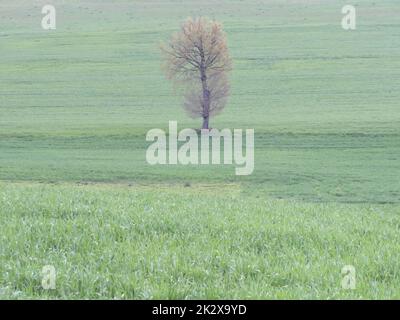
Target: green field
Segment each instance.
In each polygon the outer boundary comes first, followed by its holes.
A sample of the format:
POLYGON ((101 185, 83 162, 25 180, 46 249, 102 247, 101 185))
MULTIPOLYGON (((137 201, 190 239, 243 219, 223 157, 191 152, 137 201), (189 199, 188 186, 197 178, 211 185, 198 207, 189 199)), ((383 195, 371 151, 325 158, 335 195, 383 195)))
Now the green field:
POLYGON ((347 32, 341 28, 342 8, 348 1, 300 0, 283 2, 278 0, 214 1, 175 0, 145 1, 112 0, 52 1, 57 10, 57 30, 41 30, 41 7, 49 1, 1 0, 0 8, 0 298, 400 298, 399 250, 400 202, 400 29, 398 0, 356 0, 351 3, 357 7, 357 30, 347 32), (188 119, 182 109, 182 100, 162 73, 159 43, 169 37, 186 17, 204 15, 221 21, 227 34, 233 65, 231 77, 232 93, 226 110, 210 122, 213 128, 255 128, 255 170, 251 176, 234 176, 234 166, 151 166, 147 164, 145 134, 152 128, 167 129, 169 120, 177 120, 180 128, 199 128, 202 121, 188 119), (41 290, 40 282, 42 265, 53 264, 59 272, 56 291, 41 290), (348 291, 340 288, 341 267, 354 264, 357 272, 357 289, 348 291))
POLYGON ((25 184, 4 185, 0 194, 0 231, 2 296, 14 298, 138 298, 143 299, 244 298, 400 298, 400 207, 376 205, 308 204, 285 200, 274 200, 243 196, 236 185, 225 186, 222 193, 219 185, 201 185, 189 188, 157 186, 158 193, 151 187, 135 187, 100 185, 85 186, 25 184), (58 274, 56 290, 42 290, 40 269, 45 265, 55 265, 58 274), (357 290, 343 290, 341 286, 341 268, 350 264, 356 267, 357 290))

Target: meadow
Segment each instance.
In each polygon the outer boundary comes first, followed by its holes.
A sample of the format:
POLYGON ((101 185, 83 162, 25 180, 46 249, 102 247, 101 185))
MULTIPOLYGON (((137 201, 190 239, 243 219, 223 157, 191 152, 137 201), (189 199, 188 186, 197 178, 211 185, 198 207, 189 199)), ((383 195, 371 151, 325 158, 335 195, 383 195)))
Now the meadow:
POLYGON ((127 187, 123 185, 95 185, 73 186, 66 184, 15 183, 2 186, 0 194, 1 226, 0 248, 1 298, 120 299, 333 299, 364 299, 400 298, 400 206, 345 204, 316 204, 243 196, 236 185, 202 185, 187 187, 154 186, 150 187, 127 187), (41 285, 42 276, 41 271, 44 265, 53 265, 57 270, 56 290, 44 290, 41 285), (356 290, 344 290, 341 284, 343 277, 341 270, 346 264, 356 267, 356 290))
POLYGON ((2 0, 0 8, 0 298, 399 298, 398 241, 400 194, 400 50, 400 25, 396 13, 400 8, 398 0, 356 0, 357 30, 346 31, 341 28, 341 9, 348 1, 300 0, 283 2, 278 0, 214 1, 94 1, 53 1, 57 11, 57 30, 41 30, 41 7, 48 1, 2 0), (180 128, 199 128, 201 121, 188 119, 181 107, 182 100, 162 73, 159 44, 177 30, 182 20, 191 15, 215 18, 224 24, 234 65, 231 76, 232 94, 225 112, 211 121, 213 128, 255 128, 255 169, 252 175, 244 177, 234 176, 234 166, 149 166, 146 161, 146 132, 153 128, 167 129, 169 120, 177 120, 180 128), (40 287, 41 269, 46 263, 56 266, 58 277, 56 291, 45 291, 40 287), (354 264, 357 271, 357 289, 348 291, 341 288, 341 267, 354 264))

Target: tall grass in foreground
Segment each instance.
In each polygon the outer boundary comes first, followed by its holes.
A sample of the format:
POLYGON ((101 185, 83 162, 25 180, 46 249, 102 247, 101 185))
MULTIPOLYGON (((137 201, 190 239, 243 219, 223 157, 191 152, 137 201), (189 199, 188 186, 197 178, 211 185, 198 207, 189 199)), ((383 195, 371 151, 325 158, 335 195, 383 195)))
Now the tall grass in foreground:
POLYGON ((136 299, 159 298, 173 299, 210 298, 287 298, 400 298, 400 206, 319 204, 311 204, 259 198, 243 195, 235 185, 220 185, 181 187, 133 187, 114 185, 92 185, 88 186, 0 183, 0 299, 15 298, 131 298, 136 299), (56 290, 46 290, 41 287, 41 270, 44 265, 53 265, 57 272, 56 290), (343 290, 341 286, 341 270, 344 265, 353 265, 356 269, 356 290, 343 290))

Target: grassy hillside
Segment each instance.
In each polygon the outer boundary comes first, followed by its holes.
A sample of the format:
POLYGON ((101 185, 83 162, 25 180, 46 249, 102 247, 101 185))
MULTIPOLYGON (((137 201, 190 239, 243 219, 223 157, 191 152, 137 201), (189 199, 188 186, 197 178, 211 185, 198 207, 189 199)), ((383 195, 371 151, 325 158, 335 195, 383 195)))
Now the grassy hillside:
POLYGON ((57 10, 57 31, 41 30, 41 8, 48 0, 1 0, 0 9, 0 298, 357 298, 400 298, 399 264, 400 146, 400 50, 399 0, 354 0, 357 10, 357 30, 347 32, 341 28, 341 9, 348 1, 223 0, 219 1, 171 0, 90 0, 52 1, 57 10), (255 128, 255 170, 251 176, 234 176, 234 166, 149 166, 145 159, 147 131, 153 128, 167 129, 169 120, 177 120, 180 128, 200 126, 200 121, 187 118, 181 107, 182 100, 161 72, 159 46, 189 15, 215 18, 224 24, 234 65, 231 76, 232 94, 225 112, 210 122, 213 128, 255 128), (58 274, 56 291, 46 291, 41 288, 41 269, 46 264, 55 265, 58 274), (345 265, 356 266, 357 288, 353 291, 342 290, 340 269, 345 265))
POLYGON ((358 29, 349 33, 340 27, 342 2, 321 1, 295 1, 284 5, 279 1, 219 1, 216 7, 212 1, 115 1, 54 1, 58 12, 57 31, 41 30, 40 0, 34 5, 29 1, 6 1, 1 3, 0 35, 2 52, 0 60, 0 179, 7 180, 143 182, 235 182, 269 197, 293 198, 310 201, 366 202, 398 203, 400 199, 400 117, 398 81, 400 74, 399 34, 400 30, 396 15, 397 1, 356 1, 358 29), (176 95, 160 70, 159 42, 168 38, 188 15, 206 15, 224 22, 234 63, 232 75, 232 95, 226 111, 210 123, 215 128, 256 128, 256 161, 254 174, 249 177, 234 177, 233 168, 219 167, 149 167, 145 160, 145 133, 152 128, 167 128, 168 120, 178 120, 180 128, 200 126, 200 121, 188 120, 181 107, 181 97, 176 95))

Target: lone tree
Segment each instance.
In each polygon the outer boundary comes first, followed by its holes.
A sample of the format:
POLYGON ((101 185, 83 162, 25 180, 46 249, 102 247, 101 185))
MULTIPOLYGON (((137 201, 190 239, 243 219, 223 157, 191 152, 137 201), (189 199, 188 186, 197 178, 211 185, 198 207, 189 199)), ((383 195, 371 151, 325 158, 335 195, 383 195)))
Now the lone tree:
POLYGON ((166 61, 165 65, 168 78, 173 80, 177 83, 182 85, 185 89, 184 107, 189 116, 193 118, 201 117, 203 121, 202 129, 209 129, 209 118, 221 112, 226 104, 230 89, 227 74, 231 69, 231 60, 229 56, 227 45, 226 36, 218 22, 202 18, 189 18, 181 25, 181 30, 172 36, 168 43, 162 45, 162 50, 165 55, 166 61))

